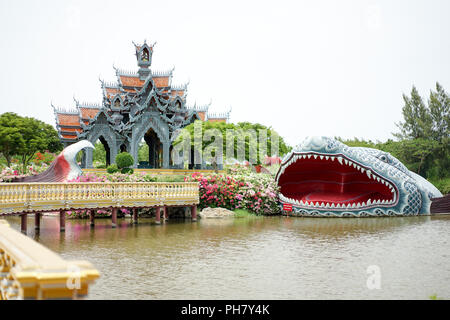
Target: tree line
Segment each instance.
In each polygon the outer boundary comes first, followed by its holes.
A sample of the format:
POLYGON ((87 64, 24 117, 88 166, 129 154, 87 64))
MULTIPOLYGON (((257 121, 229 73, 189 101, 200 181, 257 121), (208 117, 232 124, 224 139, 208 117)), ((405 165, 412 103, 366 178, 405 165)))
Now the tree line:
POLYGON ((12 112, 8 112, 0 115, 0 152, 6 161, 8 167, 10 167, 13 155, 19 158, 23 168, 23 172, 26 172, 26 168, 36 152, 58 152, 62 150, 63 146, 59 139, 57 131, 50 125, 31 117, 24 117, 12 112))
POLYGON ((408 169, 426 178, 433 183, 445 194, 450 192, 450 99, 449 95, 439 83, 436 83, 435 90, 431 90, 427 100, 421 97, 416 87, 413 85, 410 95, 403 94, 403 98, 404 104, 402 110, 403 121, 396 124, 399 130, 399 132, 393 134, 397 141, 390 139, 385 142, 375 142, 356 139, 348 140, 338 139, 350 146, 358 146, 376 148, 390 153, 406 165, 408 169))

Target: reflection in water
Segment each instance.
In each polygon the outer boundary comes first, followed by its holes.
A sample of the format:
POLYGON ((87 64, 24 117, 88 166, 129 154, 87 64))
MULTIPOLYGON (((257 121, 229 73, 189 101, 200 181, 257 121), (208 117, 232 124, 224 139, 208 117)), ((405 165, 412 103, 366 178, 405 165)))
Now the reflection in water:
MULTIPOLYGON (((120 220, 117 229, 111 229, 110 220, 97 219, 95 228, 90 228, 88 220, 67 220, 66 233, 60 233, 58 217, 43 217, 40 233, 33 233, 33 217, 29 218, 29 235, 67 259, 86 259, 93 263, 103 275, 92 287, 89 298, 122 299, 356 299, 394 299, 399 298, 426 299, 433 294, 450 299, 450 252, 448 248, 450 241, 450 217, 370 218, 329 218, 255 217, 235 219, 218 219, 202 220, 196 223, 180 220, 172 220, 159 226, 155 225, 152 219, 141 219, 137 227, 127 219, 120 220), (370 265, 380 266, 382 285, 381 290, 369 290, 366 285, 368 275, 366 271, 370 265)), ((20 218, 8 216, 8 220, 15 229, 20 229, 20 218)))

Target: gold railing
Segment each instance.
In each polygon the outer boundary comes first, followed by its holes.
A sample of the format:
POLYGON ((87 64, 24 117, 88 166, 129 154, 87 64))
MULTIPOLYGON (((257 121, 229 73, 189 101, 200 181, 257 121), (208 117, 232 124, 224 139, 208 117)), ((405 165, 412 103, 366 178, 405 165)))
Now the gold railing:
POLYGON ((87 261, 67 261, 63 259, 55 253, 30 238, 11 228, 5 220, 0 220, 0 300, 13 299, 79 299, 87 296, 89 285, 93 283, 100 275, 98 271, 87 261))
POLYGON ((0 215, 4 214, 34 212, 50 211, 91 208, 122 207, 145 207, 169 205, 194 205, 199 203, 199 190, 197 182, 183 182, 175 183, 155 182, 105 183, 0 183, 0 215))

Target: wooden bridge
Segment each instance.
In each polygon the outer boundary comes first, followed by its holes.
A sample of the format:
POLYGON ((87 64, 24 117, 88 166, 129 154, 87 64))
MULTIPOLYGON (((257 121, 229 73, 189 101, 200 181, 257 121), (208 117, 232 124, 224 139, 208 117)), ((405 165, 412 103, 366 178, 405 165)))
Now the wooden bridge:
POLYGON ((133 210, 133 220, 137 222, 137 208, 156 208, 156 213, 155 217, 156 223, 160 223, 161 208, 167 218, 167 207, 190 207, 192 220, 196 221, 196 207, 199 202, 199 188, 197 182, 181 182, 177 183, 149 182, 113 183, 100 182, 90 183, 0 183, 0 217, 4 215, 21 215, 21 231, 27 233, 27 214, 35 214, 35 228, 39 230, 41 213, 60 211, 60 230, 64 232, 66 212, 71 210, 90 209, 91 224, 94 224, 95 214, 94 209, 112 209, 112 227, 116 227, 118 210, 123 207, 133 210))

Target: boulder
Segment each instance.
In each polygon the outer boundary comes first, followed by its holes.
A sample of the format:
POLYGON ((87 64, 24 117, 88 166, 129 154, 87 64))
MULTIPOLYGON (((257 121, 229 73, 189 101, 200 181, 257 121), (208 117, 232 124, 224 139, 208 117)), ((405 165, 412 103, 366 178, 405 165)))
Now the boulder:
POLYGON ((204 209, 198 214, 200 218, 204 219, 215 218, 225 218, 234 217, 234 212, 224 208, 210 208, 208 207, 204 209))

